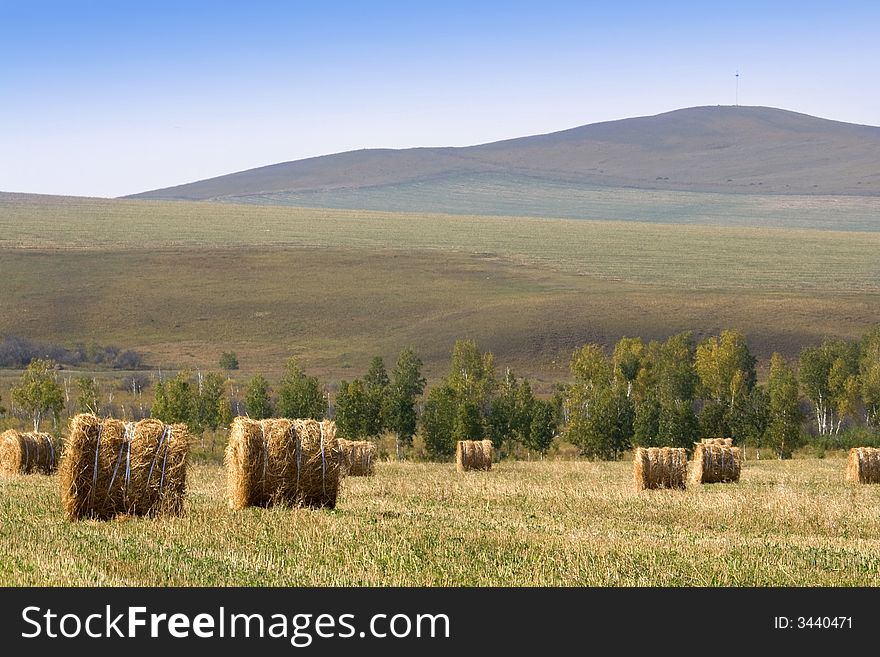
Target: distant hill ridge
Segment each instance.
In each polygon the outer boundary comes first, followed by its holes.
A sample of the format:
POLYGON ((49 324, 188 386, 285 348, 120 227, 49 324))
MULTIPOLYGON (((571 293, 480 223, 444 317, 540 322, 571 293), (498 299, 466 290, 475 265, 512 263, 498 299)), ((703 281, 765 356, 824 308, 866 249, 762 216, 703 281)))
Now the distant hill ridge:
POLYGON ((768 107, 711 106, 683 109, 652 116, 597 123, 542 135, 530 136, 467 147, 451 147, 359 150, 271 165, 177 186, 144 192, 126 198, 236 201, 306 205, 318 198, 318 205, 351 206, 356 191, 388 188, 389 209, 419 211, 421 197, 434 203, 441 187, 455 180, 456 192, 466 200, 470 189, 499 180, 525 198, 532 184, 541 196, 558 185, 560 195, 570 188, 624 188, 754 194, 791 194, 880 196, 880 127, 850 124, 768 107))

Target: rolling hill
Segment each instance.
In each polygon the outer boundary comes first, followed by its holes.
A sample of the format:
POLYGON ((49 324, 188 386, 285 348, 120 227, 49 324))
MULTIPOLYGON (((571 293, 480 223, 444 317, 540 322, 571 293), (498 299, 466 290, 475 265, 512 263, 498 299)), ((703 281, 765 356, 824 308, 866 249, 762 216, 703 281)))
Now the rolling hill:
MULTIPOLYGON (((739 209, 745 196, 826 197, 869 197, 867 215, 876 215, 880 186, 880 127, 847 124, 784 110, 763 107, 719 106, 684 109, 657 115, 592 124, 558 132, 466 147, 360 150, 271 165, 183 185, 136 194, 128 198, 198 200, 415 212, 437 212, 676 222, 766 225, 747 207, 739 209), (713 208, 732 204, 735 208, 727 214, 746 216, 745 221, 709 217, 713 208), (634 189, 655 194, 636 194, 636 204, 648 207, 632 215, 634 189)), ((772 225, 794 225, 781 220, 772 225)))

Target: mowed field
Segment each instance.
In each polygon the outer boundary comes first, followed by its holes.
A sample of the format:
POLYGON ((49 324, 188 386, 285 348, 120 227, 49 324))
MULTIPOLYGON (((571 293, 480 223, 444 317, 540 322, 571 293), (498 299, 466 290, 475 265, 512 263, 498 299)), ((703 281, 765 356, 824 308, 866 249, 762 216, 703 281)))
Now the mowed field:
POLYGON ((880 232, 850 232, 498 217, 426 215, 185 202, 123 201, 0 194, 0 315, 0 332, 68 345, 92 341, 143 351, 152 366, 213 368, 221 351, 236 350, 244 371, 278 372, 288 356, 298 356, 306 366, 330 379, 359 376, 374 354, 392 360, 403 345, 415 345, 430 377, 442 375, 454 340, 471 337, 522 376, 564 378, 572 350, 590 340, 611 344, 624 335, 661 339, 674 332, 693 328, 698 338, 730 327, 746 331, 754 352, 765 358, 776 349, 793 358, 802 347, 828 336, 853 338, 880 320, 880 232))
POLYGON ((618 586, 868 586, 880 584, 880 486, 844 484, 844 458, 746 461, 740 483, 707 485, 682 491, 635 491, 629 462, 595 463, 580 461, 502 462, 486 473, 456 474, 453 464, 378 463, 375 477, 344 479, 336 511, 282 508, 229 511, 225 501, 225 474, 221 466, 204 464, 192 467, 184 517, 169 519, 120 518, 114 521, 66 522, 61 512, 57 477, 34 475, 0 478, 0 581, 5 585, 200 585, 321 586, 327 585, 434 586, 618 586))

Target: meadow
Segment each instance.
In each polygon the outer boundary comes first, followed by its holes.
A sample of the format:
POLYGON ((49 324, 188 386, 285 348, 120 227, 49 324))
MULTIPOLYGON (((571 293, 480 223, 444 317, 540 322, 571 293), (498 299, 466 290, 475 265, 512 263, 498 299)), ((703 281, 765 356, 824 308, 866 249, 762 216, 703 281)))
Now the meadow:
POLYGON ((543 461, 498 462, 490 472, 458 474, 450 463, 379 462, 374 478, 345 478, 336 510, 268 509, 228 510, 225 500, 225 472, 219 464, 204 462, 191 466, 185 516, 177 518, 68 522, 62 518, 57 476, 31 475, 0 478, 0 582, 6 585, 200 586, 204 585, 325 586, 870 586, 880 584, 880 486, 844 484, 845 459, 746 460, 739 484, 703 485, 683 491, 635 491, 631 462, 543 461))
POLYGON ((0 301, 12 311, 0 314, 0 332, 64 344, 93 341, 142 351, 152 367, 214 368, 222 351, 237 351, 243 371, 277 373, 290 355, 329 379, 358 376, 374 354, 392 360, 403 345, 413 344, 425 362, 429 377, 441 376, 456 338, 473 338, 520 374, 551 380, 566 376, 571 351, 588 341, 612 344, 623 335, 661 339, 680 330, 694 330, 697 339, 729 327, 743 330, 760 359, 777 350, 790 357, 825 337, 855 338, 878 321, 880 298, 880 232, 855 232, 370 212, 188 202, 121 201, 0 194, 0 301))

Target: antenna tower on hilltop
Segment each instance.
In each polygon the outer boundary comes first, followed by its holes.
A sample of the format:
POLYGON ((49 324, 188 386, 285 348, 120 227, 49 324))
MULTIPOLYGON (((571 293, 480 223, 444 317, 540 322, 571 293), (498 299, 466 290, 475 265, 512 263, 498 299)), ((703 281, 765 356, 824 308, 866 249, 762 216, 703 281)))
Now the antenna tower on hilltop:
POLYGON ((735 74, 736 83, 735 92, 735 105, 738 106, 738 86, 739 74, 738 70, 735 74))

